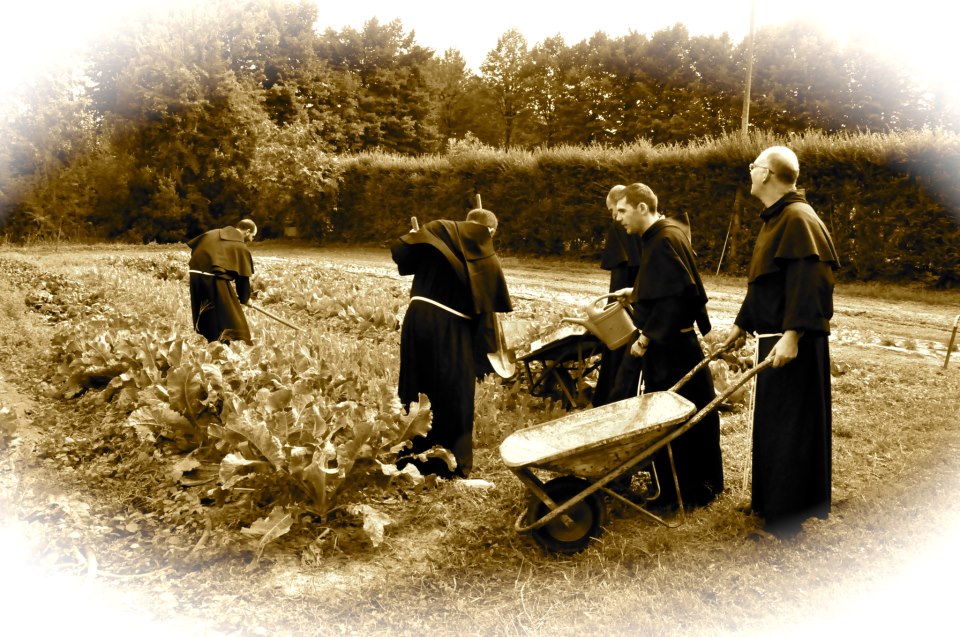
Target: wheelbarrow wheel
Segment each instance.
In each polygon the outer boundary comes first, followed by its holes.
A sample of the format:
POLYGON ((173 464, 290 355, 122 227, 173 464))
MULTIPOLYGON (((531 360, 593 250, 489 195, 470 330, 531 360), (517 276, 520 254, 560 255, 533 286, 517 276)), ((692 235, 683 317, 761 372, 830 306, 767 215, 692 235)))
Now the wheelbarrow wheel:
MULTIPOLYGON (((601 536, 605 507, 602 498, 598 493, 593 493, 565 513, 572 521, 570 525, 565 524, 561 516, 542 526, 531 531, 534 540, 546 550, 559 553, 570 554, 582 551, 592 539, 601 536)), ((587 488, 591 483, 586 480, 570 476, 562 476, 549 481, 543 486, 546 492, 555 503, 562 504, 587 488)), ((547 514, 550 510, 547 504, 531 493, 527 509, 527 524, 532 524, 547 514)))

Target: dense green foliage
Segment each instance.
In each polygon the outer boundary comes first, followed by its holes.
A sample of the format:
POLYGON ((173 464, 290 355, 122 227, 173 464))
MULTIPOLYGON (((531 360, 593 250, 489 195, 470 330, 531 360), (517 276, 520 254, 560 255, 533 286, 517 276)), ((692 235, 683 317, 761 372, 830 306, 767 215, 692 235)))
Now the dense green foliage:
POLYGON ((169 243, 245 216, 256 219, 264 236, 280 236, 289 228, 310 239, 382 241, 395 234, 409 216, 461 215, 478 191, 509 224, 504 247, 529 254, 594 253, 605 232, 594 211, 610 183, 644 180, 662 194, 666 211, 687 213, 695 225, 698 250, 711 268, 723 259, 734 271, 742 265, 752 217, 741 170, 760 140, 782 140, 798 131, 823 132, 803 159, 810 195, 838 232, 851 277, 955 282, 958 250, 948 214, 952 193, 937 192, 956 166, 953 110, 937 87, 920 86, 904 71, 834 42, 803 22, 758 31, 755 39, 750 141, 739 142, 728 133, 740 128, 747 47, 724 36, 691 36, 681 24, 649 36, 635 32, 612 39, 602 32, 573 45, 557 36, 532 45, 515 29, 503 34, 475 74, 455 49, 439 53, 420 45, 398 20, 384 25, 372 18, 362 29, 316 31, 317 6, 290 0, 219 1, 162 10, 102 40, 88 54, 85 67, 39 76, 0 112, 0 218, 4 239, 17 241, 100 238, 169 243), (902 131, 929 131, 916 137, 898 137, 902 131), (853 140, 851 131, 876 132, 853 140))
POLYGON ((797 151, 801 164, 800 186, 832 232, 842 260, 841 279, 911 281, 943 287, 960 285, 960 194, 952 177, 960 163, 960 136, 938 130, 887 134, 826 135, 812 132, 785 140, 773 135, 755 134, 745 141, 739 134, 688 145, 658 146, 640 143, 624 147, 561 147, 536 151, 502 152, 462 145, 444 157, 412 158, 368 154, 344 162, 333 235, 349 241, 379 242, 405 232, 412 214, 422 222, 436 218, 462 218, 480 192, 484 205, 498 214, 502 229, 496 237, 501 250, 517 254, 578 256, 597 260, 610 222, 603 201, 612 184, 642 181, 658 192, 660 211, 691 223, 693 244, 703 269, 736 273, 745 271, 764 206, 751 195, 747 166, 765 146, 786 142, 797 151))

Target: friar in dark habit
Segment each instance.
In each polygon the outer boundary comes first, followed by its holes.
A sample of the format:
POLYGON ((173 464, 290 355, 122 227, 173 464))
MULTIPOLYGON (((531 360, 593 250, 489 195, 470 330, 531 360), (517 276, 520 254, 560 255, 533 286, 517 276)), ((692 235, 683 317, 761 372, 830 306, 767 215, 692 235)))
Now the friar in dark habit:
POLYGON ((239 340, 248 343, 252 342, 250 330, 242 308, 250 299, 250 279, 254 270, 252 256, 246 244, 253 240, 257 232, 257 225, 251 219, 243 219, 234 226, 210 230, 186 242, 192 250, 189 265, 191 306, 194 329, 210 342, 239 340))
POLYGON ((746 295, 724 344, 734 343, 749 332, 757 336, 757 360, 772 359, 771 367, 757 375, 753 414, 751 511, 761 517, 767 530, 784 538, 800 532, 803 521, 811 517, 827 518, 831 507, 832 461, 832 407, 829 345, 830 321, 833 314, 834 271, 839 268, 839 257, 826 227, 797 186, 800 162, 793 150, 779 145, 765 149, 750 165, 751 194, 767 206, 761 214, 763 224, 757 238, 748 271, 746 295))
POLYGON ((401 468, 412 461, 422 473, 448 477, 467 477, 473 466, 473 433, 474 403, 480 356, 498 349, 494 327, 495 313, 513 311, 500 261, 495 252, 492 238, 497 229, 497 217, 487 209, 477 208, 468 213, 465 221, 432 220, 391 243, 391 253, 401 275, 413 275, 410 298, 401 329, 398 395, 404 407, 418 400, 421 393, 429 397, 433 419, 428 436, 414 438, 409 454, 418 454, 438 445, 452 452, 457 462, 452 471, 441 458, 416 459, 403 457, 398 464, 401 468))
MULTIPOLYGON (((708 298, 698 271, 686 226, 659 213, 657 195, 645 184, 636 183, 626 187, 616 205, 617 217, 629 234, 640 235, 642 243, 638 274, 634 286, 621 291, 632 303, 635 312, 634 321, 640 332, 630 348, 630 355, 641 357, 645 391, 663 391, 669 389, 705 357, 696 330, 705 336, 712 328, 706 309, 708 298)), ((676 471, 684 508, 708 505, 724 488, 719 415, 714 409, 694 426, 671 442, 676 471)), ((668 451, 665 447, 653 455, 661 490, 659 497, 651 503, 652 508, 664 511, 678 509, 680 499, 673 482, 668 451)), ((678 393, 701 409, 716 397, 710 369, 704 367, 679 389, 678 393)), ((636 380, 633 376, 626 381, 621 373, 617 381, 620 388, 632 382, 631 395, 637 395, 636 380)))
MULTIPOLYGON (((640 251, 640 238, 635 235, 629 235, 620 223, 616 221, 615 208, 618 197, 626 187, 622 185, 615 185, 608 193, 606 200, 606 207, 611 217, 605 244, 601 257, 600 267, 610 272, 609 292, 615 292, 625 287, 632 286, 636 279, 639 265, 640 251)), ((613 350, 603 347, 596 386, 592 399, 592 405, 596 407, 613 401, 612 392, 617 374, 628 350, 626 346, 613 350)), ((627 358, 629 364, 634 362, 627 358)))

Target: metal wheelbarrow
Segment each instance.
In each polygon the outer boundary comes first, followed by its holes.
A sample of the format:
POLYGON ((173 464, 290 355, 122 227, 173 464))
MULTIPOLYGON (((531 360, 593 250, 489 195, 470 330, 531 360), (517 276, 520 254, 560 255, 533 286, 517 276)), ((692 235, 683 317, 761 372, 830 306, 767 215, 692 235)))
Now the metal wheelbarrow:
MULTIPOLYGON (((536 542, 547 550, 563 553, 575 553, 586 547, 590 540, 600 536, 606 513, 602 493, 622 502, 660 524, 671 527, 679 525, 667 521, 608 487, 611 482, 636 470, 662 448, 667 447, 671 473, 679 500, 679 511, 684 511, 670 443, 699 422, 772 361, 767 360, 745 372, 698 412, 693 403, 675 392, 724 350, 717 350, 702 360, 669 390, 648 393, 566 416, 512 433, 500 445, 501 460, 528 488, 528 504, 515 523, 517 533, 531 533, 536 542), (533 470, 550 472, 560 475, 544 483, 533 470)), ((659 483, 655 468, 651 465, 655 491, 644 499, 649 502, 659 496, 659 483)))
POLYGON ((581 408, 589 404, 592 397, 592 388, 586 379, 599 367, 603 349, 602 342, 590 332, 579 334, 571 334, 543 346, 517 359, 523 365, 522 371, 531 395, 539 397, 550 397, 560 400, 565 409, 581 408))

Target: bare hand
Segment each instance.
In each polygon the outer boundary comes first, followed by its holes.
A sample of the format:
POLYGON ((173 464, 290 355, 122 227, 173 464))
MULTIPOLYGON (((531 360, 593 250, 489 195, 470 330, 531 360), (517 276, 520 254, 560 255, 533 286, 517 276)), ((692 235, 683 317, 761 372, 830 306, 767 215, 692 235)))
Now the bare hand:
POLYGON ((627 303, 629 299, 633 292, 633 287, 625 287, 611 293, 619 300, 624 303, 627 303))
POLYGON ((777 342, 768 354, 766 358, 772 360, 772 367, 777 368, 784 366, 796 358, 798 351, 798 345, 799 335, 796 331, 788 330, 783 335, 777 342))
POLYGON ((648 338, 641 334, 641 336, 631 345, 630 354, 635 357, 641 357, 645 355, 645 353, 649 346, 650 342, 648 338))
POLYGON ((745 338, 746 334, 744 330, 737 325, 735 323, 728 332, 724 340, 716 347, 714 351, 726 350, 732 345, 745 338))

